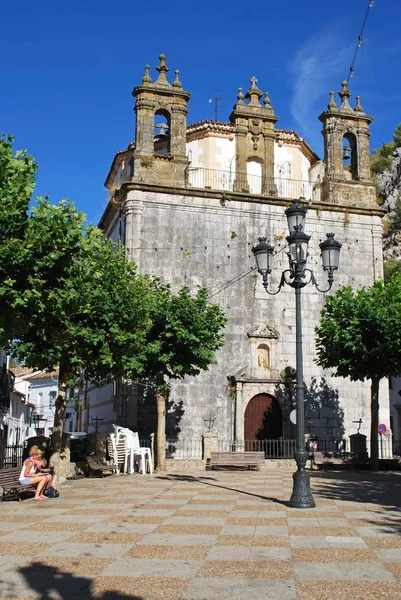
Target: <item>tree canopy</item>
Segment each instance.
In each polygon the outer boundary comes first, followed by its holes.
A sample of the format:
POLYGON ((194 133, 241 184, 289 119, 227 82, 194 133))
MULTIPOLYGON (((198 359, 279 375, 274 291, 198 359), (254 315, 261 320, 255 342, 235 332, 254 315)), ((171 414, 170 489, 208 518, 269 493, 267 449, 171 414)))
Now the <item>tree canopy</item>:
MULTIPOLYGON (((0 343, 9 348, 17 359, 29 367, 50 371, 59 365, 61 385, 72 388, 84 371, 85 378, 103 384, 117 377, 148 382, 156 386, 164 403, 159 425, 165 428, 165 399, 168 380, 197 374, 214 362, 214 352, 224 343, 221 331, 227 321, 224 313, 217 305, 208 302, 206 288, 201 287, 193 297, 186 286, 173 295, 170 287, 151 277, 137 273, 135 265, 125 259, 124 249, 110 240, 98 228, 84 225, 84 217, 68 199, 53 205, 48 199, 38 199, 30 212, 29 208, 37 164, 25 151, 14 152, 12 138, 2 137, 0 147, 0 222, 3 226, 0 241, 0 343)), ((56 405, 55 429, 61 438, 62 420, 65 405, 65 395, 60 393, 56 405)))
POLYGON ((142 351, 137 357, 136 377, 143 381, 147 381, 156 388, 158 415, 157 448, 157 465, 160 470, 165 470, 165 446, 166 398, 170 380, 199 374, 201 370, 208 370, 209 366, 215 362, 215 352, 225 343, 222 331, 227 321, 225 314, 217 304, 210 303, 207 298, 207 288, 201 286, 194 297, 186 286, 182 287, 177 294, 173 294, 169 285, 159 283, 157 295, 154 296, 151 310, 152 326, 148 329, 142 351))
POLYGON ((378 149, 374 149, 371 159, 371 170, 375 175, 382 173, 390 168, 391 164, 392 156, 393 151, 397 148, 401 147, 401 122, 396 128, 393 135, 393 139, 391 142, 385 143, 378 149))
POLYGON ((334 295, 326 297, 319 324, 316 329, 317 364, 327 369, 334 369, 334 376, 348 377, 355 381, 371 380, 371 463, 377 468, 377 434, 379 401, 378 397, 380 380, 385 377, 401 375, 401 275, 394 275, 387 284, 380 280, 375 281, 371 288, 356 290, 349 286, 339 289, 334 295))

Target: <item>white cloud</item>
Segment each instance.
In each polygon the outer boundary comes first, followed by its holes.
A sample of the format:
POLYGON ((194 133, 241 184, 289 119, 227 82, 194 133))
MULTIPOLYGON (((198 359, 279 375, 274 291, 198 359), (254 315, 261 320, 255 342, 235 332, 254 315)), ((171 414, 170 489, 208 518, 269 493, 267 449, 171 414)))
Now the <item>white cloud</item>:
POLYGON ((318 115, 325 109, 329 99, 328 92, 332 89, 340 91, 340 82, 347 77, 349 66, 351 62, 353 50, 352 45, 344 46, 341 37, 342 26, 339 22, 326 25, 324 31, 318 32, 309 39, 298 49, 289 66, 293 95, 290 106, 292 115, 298 124, 300 133, 317 149, 321 143, 320 129, 317 119, 318 115))

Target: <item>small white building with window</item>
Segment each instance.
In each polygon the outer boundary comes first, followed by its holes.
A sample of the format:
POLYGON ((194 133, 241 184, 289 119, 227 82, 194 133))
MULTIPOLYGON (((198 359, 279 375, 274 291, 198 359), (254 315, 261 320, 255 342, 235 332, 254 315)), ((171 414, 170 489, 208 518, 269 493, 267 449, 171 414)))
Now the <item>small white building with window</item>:
POLYGON ((21 433, 20 440, 21 444, 28 437, 35 435, 42 435, 49 436, 52 432, 54 420, 55 404, 58 388, 58 370, 51 372, 38 371, 24 367, 17 367, 11 370, 15 377, 14 389, 16 394, 24 395, 26 404, 30 406, 30 411, 28 422, 25 422, 25 430, 21 433))

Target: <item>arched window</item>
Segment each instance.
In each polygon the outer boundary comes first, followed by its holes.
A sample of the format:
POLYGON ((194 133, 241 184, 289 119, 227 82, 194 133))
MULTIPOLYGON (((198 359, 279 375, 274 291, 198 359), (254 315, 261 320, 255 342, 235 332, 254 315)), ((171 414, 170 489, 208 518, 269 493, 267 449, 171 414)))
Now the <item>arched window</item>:
POLYGON ((250 159, 247 163, 247 178, 249 190, 250 194, 261 194, 262 190, 262 165, 260 160, 250 159))
POLYGON ((154 154, 161 156, 170 153, 170 113, 164 109, 160 109, 155 112, 154 127, 154 154))
POLYGON ((347 132, 343 137, 343 145, 342 149, 343 153, 343 164, 344 168, 350 175, 350 179, 354 180, 358 179, 358 165, 357 146, 357 142, 356 137, 353 133, 347 132))

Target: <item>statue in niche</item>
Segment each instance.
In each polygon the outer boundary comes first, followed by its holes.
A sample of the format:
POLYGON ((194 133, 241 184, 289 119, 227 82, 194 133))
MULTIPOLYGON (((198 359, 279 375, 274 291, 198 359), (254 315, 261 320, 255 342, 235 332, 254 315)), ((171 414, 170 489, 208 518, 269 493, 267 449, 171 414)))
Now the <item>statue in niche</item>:
POLYGON ((270 365, 270 363, 269 348, 265 345, 260 345, 257 350, 258 366, 260 368, 269 369, 270 365))

